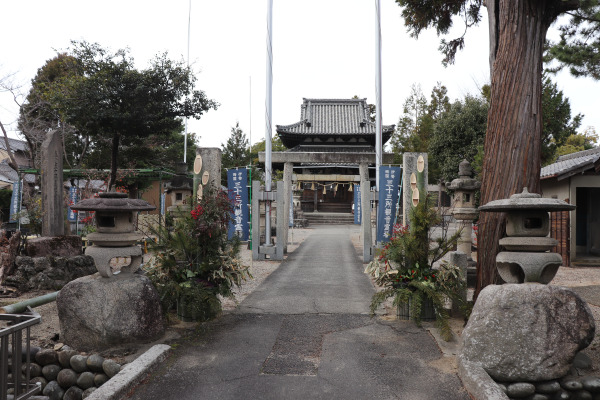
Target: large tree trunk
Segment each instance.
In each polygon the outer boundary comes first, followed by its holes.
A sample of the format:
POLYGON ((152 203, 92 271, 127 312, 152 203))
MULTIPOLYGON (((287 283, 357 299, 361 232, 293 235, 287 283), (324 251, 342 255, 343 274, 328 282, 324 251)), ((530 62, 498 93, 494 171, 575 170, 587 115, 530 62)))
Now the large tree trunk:
MULTIPOLYGON (((490 59, 492 63, 491 102, 488 115, 487 130, 484 148, 485 153, 482 175, 481 204, 498 199, 507 198, 527 187, 530 192, 539 192, 541 161, 541 142, 542 120, 541 109, 542 65, 543 45, 548 27, 565 7, 561 0, 488 0, 487 8, 490 13, 490 59)), ((482 212, 479 220, 477 266, 477 282, 475 297, 485 286, 497 282, 495 259, 499 249, 498 241, 505 232, 505 214, 482 212)))

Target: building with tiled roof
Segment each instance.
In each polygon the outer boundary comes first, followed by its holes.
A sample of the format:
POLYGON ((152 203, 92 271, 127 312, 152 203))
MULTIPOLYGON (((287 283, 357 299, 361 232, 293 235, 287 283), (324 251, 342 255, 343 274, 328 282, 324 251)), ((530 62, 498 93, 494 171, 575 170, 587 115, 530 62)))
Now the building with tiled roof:
POLYGON ((566 155, 559 157, 556 162, 541 169, 541 189, 543 197, 551 197, 566 201, 577 206, 576 210, 570 212, 556 213, 551 213, 553 221, 553 237, 557 238, 562 245, 571 263, 589 263, 600 266, 600 147, 595 148, 566 155))
MULTIPOLYGON (((308 212, 318 211, 351 213, 353 198, 352 185, 359 182, 359 165, 370 157, 375 158, 376 132, 376 125, 371 116, 372 108, 365 99, 320 99, 304 98, 301 107, 299 121, 288 125, 276 125, 276 131, 283 144, 289 149, 285 152, 279 154, 275 159, 293 161, 294 182, 302 191, 300 203, 303 211, 308 212)), ((394 125, 383 125, 382 130, 382 146, 390 139, 394 131, 394 125)), ((373 167, 368 171, 369 179, 374 180, 375 171, 373 167)))

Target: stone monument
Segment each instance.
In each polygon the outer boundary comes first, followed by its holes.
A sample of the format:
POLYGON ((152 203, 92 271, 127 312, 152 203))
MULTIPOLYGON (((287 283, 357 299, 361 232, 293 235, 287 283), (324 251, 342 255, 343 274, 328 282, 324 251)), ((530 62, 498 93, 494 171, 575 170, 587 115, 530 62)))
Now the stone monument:
MULTIPOLYGON (((545 199, 524 189, 522 193, 514 195, 509 199, 492 201, 478 209, 482 212, 507 212, 507 237, 500 240, 500 245, 506 248, 496 258, 498 271, 507 284, 487 286, 480 292, 468 322, 462 334, 462 345, 458 355, 459 374, 468 391, 477 399, 509 399, 509 397, 550 398, 545 391, 536 392, 538 387, 548 386, 548 382, 561 387, 558 381, 568 373, 578 352, 586 347, 592 342, 595 332, 595 322, 589 307, 575 292, 568 288, 547 285, 554 277, 562 261, 560 255, 548 252, 554 244, 554 239, 548 237, 548 212, 574 209, 572 205, 556 199, 545 199), (527 387, 527 391, 517 391, 519 387, 527 387), (495 382, 502 382, 502 387, 495 382)), ((572 398, 568 394, 564 397, 557 390, 553 398, 572 398)), ((588 392, 585 396, 573 398, 592 398, 588 392)))
POLYGON ((57 303, 62 341, 79 350, 102 349, 118 344, 153 341, 163 334, 164 326, 159 296, 151 282, 145 275, 136 273, 142 261, 142 249, 135 243, 143 237, 134 230, 135 212, 156 208, 143 200, 127 198, 127 193, 100 193, 100 197, 80 201, 71 208, 75 210, 95 211, 97 232, 88 235, 88 239, 95 244, 87 248, 86 253, 94 258, 99 274, 76 279, 63 287, 57 297, 57 303))
POLYGON ((51 237, 64 235, 64 210, 63 187, 63 147, 60 133, 54 130, 48 132, 46 138, 42 144, 41 179, 42 205, 42 236, 51 237))

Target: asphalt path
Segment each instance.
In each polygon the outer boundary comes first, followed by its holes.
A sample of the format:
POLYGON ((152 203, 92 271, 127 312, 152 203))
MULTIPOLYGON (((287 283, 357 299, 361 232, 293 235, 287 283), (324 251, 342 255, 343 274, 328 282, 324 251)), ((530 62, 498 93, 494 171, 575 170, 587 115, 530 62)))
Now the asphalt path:
POLYGON ((251 294, 241 303, 237 310, 208 323, 200 324, 195 332, 177 343, 170 357, 139 386, 130 392, 130 399, 177 399, 346 399, 469 400, 468 396, 456 374, 440 366, 442 355, 435 341, 427 331, 409 322, 387 321, 369 317, 369 302, 374 291, 368 278, 363 272, 364 267, 349 237, 358 228, 350 225, 334 226, 315 226, 310 236, 251 294))

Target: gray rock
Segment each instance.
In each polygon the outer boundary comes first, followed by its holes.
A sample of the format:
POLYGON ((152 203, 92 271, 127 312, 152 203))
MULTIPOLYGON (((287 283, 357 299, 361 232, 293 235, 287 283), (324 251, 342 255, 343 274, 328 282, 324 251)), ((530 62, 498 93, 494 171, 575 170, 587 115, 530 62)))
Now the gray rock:
POLYGON ((102 367, 104 373, 110 378, 111 378, 119 372, 121 368, 121 365, 117 363, 113 360, 108 359, 103 362, 102 367))
POLYGON ((505 393, 507 393, 507 385, 503 383, 498 383, 498 387, 505 393))
POLYGON ((57 381, 60 386, 64 389, 67 389, 75 385, 77 381, 78 375, 76 372, 71 369, 62 369, 59 373, 57 377, 57 381))
POLYGON ((15 272, 6 278, 5 282, 8 285, 17 287, 20 291, 43 290, 59 290, 67 283, 77 278, 96 273, 97 271, 92 257, 81 255, 70 257, 35 257, 17 256, 15 260, 15 272))
POLYGON ((550 395, 545 394, 535 393, 535 394, 527 398, 527 400, 551 400, 551 399, 550 395))
POLYGON ((581 369, 590 369, 592 365, 592 361, 589 356, 582 352, 580 352, 576 354, 576 355, 573 362, 573 367, 581 369))
POLYGON ((78 352, 74 350, 65 350, 58 352, 58 356, 59 364, 64 368, 69 368, 71 367, 70 360, 74 355, 78 355, 78 352))
POLYGON ((583 385, 581 381, 575 378, 569 377, 567 377, 560 380, 560 384, 563 389, 570 391, 575 391, 583 389, 583 385))
POLYGON ((59 400, 63 399, 64 391, 58 383, 57 381, 51 381, 46 385, 42 392, 44 396, 48 396, 50 400, 59 400))
MULTIPOLYGON (((42 367, 38 364, 33 362, 29 364, 29 370, 30 378, 38 377, 42 375, 42 367)), ((26 375, 27 371, 27 365, 25 364, 23 365, 22 366, 22 371, 23 375, 26 375)))
POLYGON ((96 387, 92 387, 85 390, 82 395, 82 399, 85 399, 93 393, 97 388, 96 387))
POLYGON ((67 257, 71 256, 82 255, 82 240, 80 236, 72 235, 68 236, 64 236, 42 237, 34 238, 27 240, 27 245, 25 249, 25 254, 30 257, 37 257, 56 256, 67 257))
POLYGON ((86 364, 89 370, 93 372, 99 373, 104 372, 103 369, 103 363, 105 360, 104 358, 97 354, 93 354, 88 357, 86 364))
POLYGON ((536 383, 536 392, 543 394, 553 394, 558 392, 561 390, 561 386, 559 382, 555 380, 550 380, 552 381, 548 381, 536 383))
POLYGON ((587 391, 583 390, 579 390, 572 393, 571 394, 571 400, 593 400, 593 397, 591 393, 587 391))
POLYGON ((468 361, 478 364, 495 380, 512 382, 525 381, 543 381, 559 378, 566 375, 577 352, 589 345, 594 337, 595 329, 594 320, 588 305, 573 291, 564 287, 535 284, 489 285, 480 293, 468 323, 463 332, 463 343, 459 355, 468 361))
POLYGON ((36 363, 42 366, 44 366, 50 364, 57 364, 58 362, 58 357, 57 352, 51 349, 43 349, 45 350, 41 350, 36 354, 35 359, 36 363))
POLYGON ((48 380, 49 381, 57 380, 58 375, 61 370, 61 367, 57 364, 50 364, 44 366, 41 371, 44 378, 48 380))
POLYGON ((45 378, 41 376, 38 376, 31 379, 30 380, 31 383, 40 383, 42 391, 48 383, 48 382, 45 378))
POLYGON ((67 284, 58 294, 57 303, 62 340, 69 345, 83 351, 95 349, 100 350, 119 344, 149 342, 159 338, 164 332, 164 325, 159 297, 153 285, 146 276, 137 274, 120 274, 107 279, 96 275, 77 279, 67 284))
POLYGON ((76 386, 71 386, 65 393, 63 397, 63 400, 82 400, 83 390, 80 388, 76 386))
POLYGON ((77 354, 77 355, 72 356, 70 360, 70 365, 73 370, 79 373, 84 372, 88 370, 87 365, 87 356, 85 356, 77 354))
POLYGON ((581 383, 582 383, 584 389, 594 394, 599 393, 600 393, 600 377, 594 376, 586 376, 581 379, 581 383))
POLYGON ((109 378, 106 374, 100 373, 101 374, 96 374, 94 378, 94 384, 96 387, 100 387, 101 386, 109 380, 109 378))
POLYGON ((77 386, 84 390, 90 388, 90 387, 95 386, 94 381, 95 375, 91 372, 87 371, 80 374, 76 382, 77 386))
POLYGON ((507 384, 507 396, 514 398, 524 398, 533 395, 535 392, 535 385, 525 382, 516 382, 518 383, 507 384))

